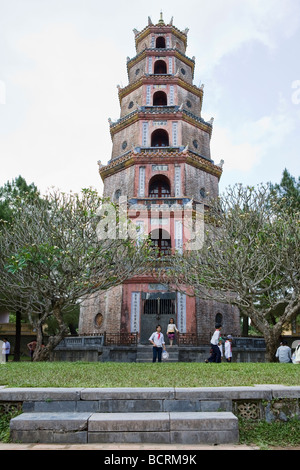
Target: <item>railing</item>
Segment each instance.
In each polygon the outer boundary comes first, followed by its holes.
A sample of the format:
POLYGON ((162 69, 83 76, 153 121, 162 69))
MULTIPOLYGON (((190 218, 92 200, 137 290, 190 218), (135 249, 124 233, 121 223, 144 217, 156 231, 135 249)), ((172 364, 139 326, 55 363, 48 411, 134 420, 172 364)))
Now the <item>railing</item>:
POLYGON ((97 349, 103 346, 105 338, 105 334, 97 334, 93 335, 89 334, 90 335, 72 336, 68 336, 63 339, 56 348, 57 350, 70 349, 97 349))
POLYGON ((151 198, 147 197, 142 198, 138 197, 139 198, 133 198, 128 201, 131 206, 138 205, 139 210, 147 209, 148 210, 158 211, 171 210, 169 209, 176 210, 182 210, 183 208, 195 210, 199 209, 203 205, 192 200, 190 198, 170 197, 160 197, 162 198, 155 197, 151 198), (186 205, 190 204, 190 206, 186 205))
POLYGON ((179 333, 177 336, 177 340, 178 346, 198 346, 199 344, 199 339, 198 339, 196 334, 192 333, 179 333))
POLYGON ((105 333, 105 336, 104 343, 106 346, 109 345, 128 346, 132 345, 136 346, 138 343, 138 333, 117 333, 113 334, 109 333, 105 333))

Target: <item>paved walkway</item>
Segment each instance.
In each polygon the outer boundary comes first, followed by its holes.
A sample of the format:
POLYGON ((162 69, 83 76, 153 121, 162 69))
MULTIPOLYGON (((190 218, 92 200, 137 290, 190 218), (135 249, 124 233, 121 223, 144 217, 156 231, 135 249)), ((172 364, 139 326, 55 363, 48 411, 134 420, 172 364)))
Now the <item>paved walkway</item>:
POLYGON ((258 450, 258 447, 253 446, 239 445, 183 445, 175 444, 177 445, 141 444, 64 444, 14 444, 16 443, 4 444, 0 444, 0 451, 5 450, 13 451, 18 450, 90 450, 113 451, 146 451, 150 450, 155 451, 164 451, 164 453, 170 451, 190 451, 213 450, 258 450))

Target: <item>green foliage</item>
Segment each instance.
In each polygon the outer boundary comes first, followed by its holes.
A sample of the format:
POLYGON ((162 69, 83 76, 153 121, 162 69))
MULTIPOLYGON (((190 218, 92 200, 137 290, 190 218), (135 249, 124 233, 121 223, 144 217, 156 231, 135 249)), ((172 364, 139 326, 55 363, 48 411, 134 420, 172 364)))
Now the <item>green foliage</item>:
POLYGON ((283 173, 282 178, 280 184, 271 185, 271 188, 279 204, 282 209, 287 209, 291 211, 300 210, 300 177, 298 177, 298 181, 289 173, 286 168, 283 173))
POLYGON ((281 422, 281 421, 269 423, 262 421, 252 421, 240 419, 239 422, 240 443, 250 445, 254 444, 258 446, 262 449, 267 449, 270 447, 291 447, 300 445, 300 419, 296 417, 286 422, 281 422))
POLYGON ((39 193, 37 188, 33 182, 29 186, 25 180, 21 175, 10 182, 8 181, 4 186, 0 188, 0 219, 8 222, 12 221, 14 212, 19 200, 25 198, 32 198, 36 197, 39 193))
POLYGON ((12 411, 8 413, 0 413, 0 442, 7 443, 11 442, 10 441, 10 420, 14 418, 19 415, 22 411, 12 411))

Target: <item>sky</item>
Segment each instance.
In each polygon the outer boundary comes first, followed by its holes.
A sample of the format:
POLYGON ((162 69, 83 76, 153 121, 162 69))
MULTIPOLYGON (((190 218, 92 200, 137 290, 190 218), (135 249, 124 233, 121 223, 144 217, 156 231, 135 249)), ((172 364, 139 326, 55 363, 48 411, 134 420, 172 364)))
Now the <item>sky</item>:
POLYGON ((167 0, 144 2, 137 0, 107 2, 102 0, 0 0, 0 186, 20 175, 29 183, 34 182, 43 193, 53 187, 66 191, 78 192, 83 188, 92 187, 102 192, 103 186, 98 171, 98 159, 104 164, 110 159, 112 147, 108 119, 117 120, 120 115, 117 86, 127 86, 126 58, 136 56, 133 29, 142 30, 148 23, 148 15, 156 24, 162 10, 166 24, 173 17, 175 26, 181 30, 189 27, 187 56, 196 58, 194 85, 204 84, 204 97, 202 117, 207 120, 214 116, 214 125, 211 143, 212 159, 216 162, 225 161, 220 186, 221 192, 236 183, 254 185, 270 181, 279 182, 285 167, 295 177, 299 177, 300 120, 300 0, 167 0))

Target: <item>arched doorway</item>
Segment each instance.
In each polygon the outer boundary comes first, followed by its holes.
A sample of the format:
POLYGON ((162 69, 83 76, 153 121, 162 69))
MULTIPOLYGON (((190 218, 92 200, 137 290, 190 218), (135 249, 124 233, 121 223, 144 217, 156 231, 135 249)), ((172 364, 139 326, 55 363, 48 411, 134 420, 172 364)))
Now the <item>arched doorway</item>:
POLYGON ((155 330, 157 324, 161 325, 163 333, 165 337, 165 341, 167 340, 166 333, 168 324, 171 318, 173 317, 175 324, 177 320, 176 315, 176 292, 157 292, 153 293, 147 292, 142 292, 142 305, 141 322, 140 343, 149 345, 149 338, 155 330))
POLYGON ((215 322, 216 326, 217 324, 222 325, 223 323, 223 315, 221 313, 217 313, 215 317, 215 322))
POLYGON ((168 147, 169 145, 169 137, 168 132, 162 129, 158 129, 152 133, 151 138, 151 147, 168 147))
POLYGON ((170 197, 170 184, 169 180, 166 176, 162 175, 156 175, 150 179, 149 186, 149 197, 152 198, 170 197))
POLYGON ((158 91, 154 93, 153 98, 153 106, 167 106, 167 95, 165 92, 161 91, 158 91))
POLYGON ((165 61, 161 60, 157 60, 154 65, 154 74, 158 74, 159 75, 163 74, 167 74, 167 66, 165 61))

